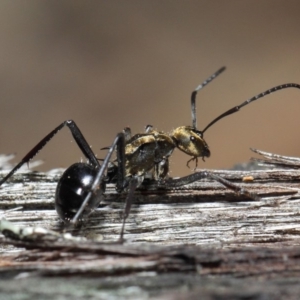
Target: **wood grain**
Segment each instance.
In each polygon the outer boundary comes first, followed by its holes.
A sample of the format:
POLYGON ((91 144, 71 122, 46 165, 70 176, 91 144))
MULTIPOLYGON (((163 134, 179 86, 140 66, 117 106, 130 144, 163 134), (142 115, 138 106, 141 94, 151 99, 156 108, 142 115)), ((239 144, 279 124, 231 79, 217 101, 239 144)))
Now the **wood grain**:
POLYGON ((9 221, 17 233, 2 228, 0 266, 0 278, 23 279, 11 294, 12 284, 0 283, 2 294, 17 295, 27 281, 26 294, 34 299, 36 290, 47 300, 47 289, 37 288, 36 280, 43 283, 49 290, 55 283, 59 288, 55 296, 63 294, 69 299, 88 295, 84 291, 88 286, 98 296, 104 297, 102 288, 96 291, 91 285, 97 277, 98 284, 115 296, 128 299, 135 297, 142 299, 154 298, 169 299, 197 298, 200 294, 205 299, 228 297, 234 299, 270 297, 274 299, 282 293, 291 298, 299 294, 300 254, 300 215, 299 202, 300 172, 296 167, 282 169, 249 171, 213 171, 217 174, 258 194, 261 198, 258 202, 235 194, 218 183, 207 179, 190 185, 174 189, 160 188, 154 185, 147 185, 136 191, 134 203, 125 228, 125 244, 116 243, 120 233, 125 195, 116 193, 113 185, 109 185, 106 192, 106 201, 78 228, 67 229, 58 218, 54 209, 54 197, 56 184, 61 172, 41 173, 28 172, 15 175, 10 182, 0 187, 0 207, 2 217, 9 221), (69 278, 65 284, 59 284, 60 277, 69 278), (79 289, 64 291, 66 286, 75 286, 79 289), (61 233, 71 233, 78 238, 69 238, 61 233), (31 235, 23 228, 30 227, 31 235), (137 289, 129 289, 133 285, 137 289), (148 286, 144 285, 146 279, 148 286))

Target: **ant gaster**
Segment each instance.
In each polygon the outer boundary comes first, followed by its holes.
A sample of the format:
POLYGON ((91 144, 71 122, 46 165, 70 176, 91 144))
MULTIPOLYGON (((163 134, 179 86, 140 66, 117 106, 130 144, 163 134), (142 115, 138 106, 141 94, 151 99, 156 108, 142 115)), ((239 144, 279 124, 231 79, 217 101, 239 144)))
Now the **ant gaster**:
POLYGON ((28 163, 65 125, 69 128, 78 146, 84 155, 88 159, 88 163, 76 163, 70 166, 63 174, 58 183, 55 198, 55 207, 60 218, 67 223, 74 224, 80 220, 84 220, 99 204, 104 198, 106 184, 110 182, 116 183, 116 190, 119 192, 128 191, 125 204, 122 228, 119 241, 123 240, 125 222, 129 213, 135 189, 141 185, 145 177, 149 172, 153 172, 153 177, 161 184, 172 187, 180 186, 191 183, 204 178, 212 178, 239 194, 243 194, 256 199, 256 195, 208 171, 200 171, 177 179, 167 178, 169 167, 169 158, 175 148, 179 149, 192 157, 187 163, 194 159, 197 165, 199 156, 203 159, 210 156, 210 150, 203 136, 205 131, 216 122, 225 117, 238 111, 244 106, 273 92, 286 88, 300 88, 300 84, 289 83, 274 87, 249 99, 241 104, 230 109, 213 120, 201 131, 197 129, 196 114, 196 96, 199 90, 205 86, 225 70, 224 66, 207 79, 192 92, 191 99, 192 126, 182 126, 175 129, 172 133, 168 134, 154 130, 150 125, 146 127, 146 131, 132 136, 129 128, 125 128, 123 132, 117 134, 101 165, 86 140, 73 120, 64 121, 47 135, 23 157, 21 161, 0 181, 0 185, 7 181, 22 165, 28 163), (116 163, 110 162, 111 157, 116 149, 116 163))

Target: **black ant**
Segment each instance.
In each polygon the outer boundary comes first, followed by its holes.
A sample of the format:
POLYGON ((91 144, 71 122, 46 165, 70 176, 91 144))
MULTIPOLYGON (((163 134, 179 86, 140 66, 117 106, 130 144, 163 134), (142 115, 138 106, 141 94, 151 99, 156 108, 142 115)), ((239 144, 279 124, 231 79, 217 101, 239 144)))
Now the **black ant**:
POLYGON ((249 99, 241 104, 232 108, 213 120, 201 131, 197 129, 196 106, 196 96, 199 90, 205 86, 225 70, 224 66, 207 79, 192 92, 191 99, 192 126, 182 126, 175 129, 172 133, 168 134, 154 130, 150 125, 146 127, 146 131, 132 136, 130 128, 126 128, 116 136, 106 156, 101 165, 78 127, 73 120, 64 121, 47 135, 25 155, 23 159, 0 181, 0 185, 7 181, 23 164, 28 163, 65 125, 69 128, 78 146, 84 155, 88 159, 88 163, 76 163, 70 166, 63 174, 58 183, 55 198, 55 208, 61 219, 67 223, 74 224, 88 216, 99 204, 104 198, 106 184, 112 182, 116 183, 116 190, 120 193, 126 190, 128 193, 125 204, 122 229, 120 235, 120 240, 122 242, 126 218, 129 214, 134 191, 142 184, 146 175, 152 171, 153 177, 160 184, 172 187, 185 185, 206 178, 212 178, 239 194, 244 194, 251 198, 258 199, 256 195, 208 171, 200 171, 178 179, 167 178, 169 167, 169 158, 176 147, 192 157, 187 164, 194 159, 197 167, 198 157, 210 157, 210 150, 203 136, 205 131, 216 122, 224 117, 239 111, 242 107, 273 92, 286 88, 300 88, 299 84, 290 83, 274 87, 249 99), (109 162, 115 150, 117 154, 116 163, 109 162))

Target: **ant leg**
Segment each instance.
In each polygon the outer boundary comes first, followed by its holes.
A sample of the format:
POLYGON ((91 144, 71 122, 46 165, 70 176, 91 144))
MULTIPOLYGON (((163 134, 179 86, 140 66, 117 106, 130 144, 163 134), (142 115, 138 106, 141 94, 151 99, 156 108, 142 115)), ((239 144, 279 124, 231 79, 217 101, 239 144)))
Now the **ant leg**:
POLYGON ((153 176, 154 180, 158 181, 158 183, 159 185, 164 183, 165 179, 167 176, 169 172, 169 161, 168 157, 164 157, 159 163, 155 163, 153 170, 153 176))
POLYGON ((82 152, 92 165, 96 167, 100 166, 100 165, 95 155, 91 149, 89 145, 79 129, 73 120, 67 120, 62 123, 53 130, 47 135, 35 146, 24 156, 20 163, 17 164, 5 177, 0 180, 0 185, 7 181, 21 166, 28 162, 54 137, 63 127, 67 126, 70 130, 78 146, 82 152))
POLYGON ((102 180, 104 171, 107 167, 111 156, 116 146, 117 148, 117 160, 118 164, 117 171, 117 178, 116 189, 120 194, 128 185, 128 192, 125 203, 123 217, 123 221, 119 239, 120 244, 124 241, 124 232, 126 220, 130 212, 132 202, 136 188, 142 183, 144 177, 140 176, 136 177, 133 177, 128 180, 125 179, 125 144, 127 141, 128 135, 128 131, 130 134, 130 130, 127 126, 123 132, 118 134, 113 143, 111 147, 108 147, 109 151, 106 157, 103 162, 103 164, 96 177, 92 186, 91 190, 88 194, 81 207, 72 221, 73 225, 77 221, 87 204, 94 191, 96 191, 102 180))
POLYGON ((153 130, 153 125, 146 125, 145 128, 145 133, 151 133, 153 130))
POLYGON ((132 137, 131 130, 129 127, 125 127, 123 130, 124 135, 125 137, 125 141, 128 142, 131 138, 132 137))
POLYGON ((226 187, 232 190, 239 195, 245 195, 257 201, 261 199, 256 194, 249 191, 219 176, 208 171, 201 171, 190 175, 176 179, 170 179, 166 181, 166 185, 170 187, 177 187, 195 182, 196 181, 206 178, 211 178, 217 181, 226 187))
MULTIPOLYGON (((197 171, 196 170, 198 166, 198 157, 192 157, 189 161, 188 159, 186 166, 190 169, 189 163, 192 161, 195 161, 195 166, 193 170, 193 171, 197 171)), ((205 161, 203 156, 202 160, 203 158, 203 161, 205 161)))
POLYGON ((210 177, 213 179, 214 179, 228 188, 232 190, 239 195, 245 195, 252 199, 256 201, 260 201, 261 200, 259 196, 256 195, 256 194, 249 191, 248 190, 238 186, 227 180, 215 174, 208 172, 208 177, 210 177))
MULTIPOLYGON (((124 135, 126 144, 129 140, 130 140, 132 136, 131 129, 130 127, 125 127, 122 132, 124 135)), ((104 147, 99 150, 107 150, 111 147, 104 147)))
POLYGON ((91 188, 78 211, 71 221, 70 224, 75 224, 78 220, 88 204, 92 196, 97 193, 97 189, 98 190, 104 176, 104 173, 108 166, 111 157, 116 147, 117 147, 118 172, 117 184, 116 185, 119 192, 124 188, 125 166, 125 138, 123 133, 119 133, 116 137, 105 158, 101 167, 98 171, 95 177, 91 188))
POLYGON ((131 208, 132 200, 134 196, 134 192, 139 185, 140 185, 140 181, 138 177, 134 177, 130 179, 129 184, 127 197, 125 203, 124 211, 123 216, 123 222, 119 240, 121 244, 124 240, 123 237, 124 235, 125 223, 128 216, 130 212, 131 208))

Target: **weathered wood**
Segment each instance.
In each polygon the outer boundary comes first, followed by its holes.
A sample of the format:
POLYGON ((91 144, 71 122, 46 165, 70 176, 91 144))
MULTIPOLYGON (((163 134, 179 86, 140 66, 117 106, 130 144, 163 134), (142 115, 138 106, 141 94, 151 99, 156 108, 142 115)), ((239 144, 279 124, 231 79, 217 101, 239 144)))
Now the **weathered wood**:
MULTIPOLYGON (((134 274, 138 272, 194 272, 200 275, 220 275, 241 277, 258 275, 262 277, 268 275, 271 271, 275 273, 300 273, 299 263, 300 259, 300 247, 287 248, 284 252, 280 249, 270 249, 259 247, 244 249, 243 253, 236 249, 224 249, 202 248, 191 246, 163 247, 148 244, 140 245, 107 244, 79 239, 59 238, 48 233, 34 233, 31 238, 16 239, 16 236, 3 240, 4 243, 23 247, 44 250, 40 252, 24 251, 18 255, 18 260, 12 260, 16 256, 5 255, 8 270, 16 269, 25 272, 36 270, 42 275, 67 275, 71 274, 90 275, 104 275, 117 276, 121 273, 126 274, 134 274), (110 260, 106 260, 110 257, 114 258, 110 260)), ((2 274, 7 269, 4 265, 1 270, 2 274)))
MULTIPOLYGON (((260 201, 255 201, 235 194, 218 183, 209 180, 174 189, 158 189, 154 186, 141 189, 135 193, 135 200, 125 228, 125 238, 129 243, 142 242, 149 242, 170 245, 180 244, 205 245, 219 245, 235 246, 241 243, 267 243, 274 240, 284 241, 297 239, 297 231, 300 230, 299 223, 299 198, 297 193, 299 185, 300 171, 293 170, 285 171, 253 171, 249 172, 229 171, 216 171, 217 174, 244 186, 248 189, 266 197, 262 197, 260 201), (254 177, 253 182, 242 183, 242 178, 248 175, 254 177), (283 235, 284 231, 289 235, 283 235)), ((63 227, 54 209, 54 196, 58 174, 25 173, 14 176, 14 181, 3 186, 0 190, 0 207, 5 218, 22 226, 38 226, 60 231, 63 227), (22 206, 22 210, 10 211, 4 210, 22 206)), ((73 230, 78 234, 108 241, 116 241, 120 232, 125 195, 118 195, 115 191, 114 186, 109 185, 106 192, 107 200, 95 211, 81 228, 73 230)))
MULTIPOLYGON (((125 244, 116 244, 120 233, 125 195, 118 195, 111 184, 107 187, 106 200, 81 227, 74 229, 66 229, 58 218, 54 209, 54 197, 56 185, 60 172, 47 174, 33 173, 16 174, 11 181, 0 188, 0 208, 2 217, 12 222, 12 226, 33 227, 33 232, 21 230, 14 234, 8 230, 4 230, 5 236, 1 236, 0 278, 23 278, 20 284, 13 288, 13 284, 0 283, 0 296, 10 295, 10 299, 25 286, 28 294, 33 300, 36 293, 44 299, 50 299, 50 293, 42 287, 41 282, 48 288, 58 286, 55 296, 64 295, 66 299, 87 298, 86 287, 94 295, 105 297, 104 290, 115 297, 145 299, 151 296, 155 297, 159 295, 167 299, 199 298, 199 294, 203 299, 220 298, 224 295, 232 299, 257 298, 275 298, 280 292, 292 297, 299 294, 299 279, 294 279, 300 275, 299 259, 300 255, 300 213, 299 204, 300 170, 294 169, 249 171, 214 171, 215 173, 243 186, 261 197, 261 201, 254 201, 243 196, 236 195, 219 184, 210 180, 206 180, 176 189, 160 188, 154 185, 141 188, 135 194, 135 200, 125 228, 125 244), (79 239, 67 239, 60 232, 73 232, 79 239), (47 231, 39 231, 38 227, 42 227, 47 231), (63 282, 56 278, 64 276, 63 282), (96 290, 93 284, 102 288, 96 290), (259 284, 254 278, 260 278, 259 284), (69 287, 78 286, 78 290, 69 287), (58 233, 52 233, 48 230, 53 230, 58 233)), ((279 159, 278 164, 287 166, 279 159)))

